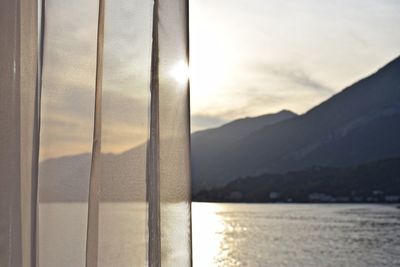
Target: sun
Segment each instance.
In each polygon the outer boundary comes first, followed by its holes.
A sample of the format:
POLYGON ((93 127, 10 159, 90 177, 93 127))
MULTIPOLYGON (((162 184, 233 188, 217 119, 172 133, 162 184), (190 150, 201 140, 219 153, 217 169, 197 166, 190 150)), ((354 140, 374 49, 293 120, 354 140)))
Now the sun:
POLYGON ((190 70, 188 65, 184 60, 180 61, 176 64, 173 67, 170 72, 170 75, 180 84, 184 84, 188 82, 190 78, 190 70))

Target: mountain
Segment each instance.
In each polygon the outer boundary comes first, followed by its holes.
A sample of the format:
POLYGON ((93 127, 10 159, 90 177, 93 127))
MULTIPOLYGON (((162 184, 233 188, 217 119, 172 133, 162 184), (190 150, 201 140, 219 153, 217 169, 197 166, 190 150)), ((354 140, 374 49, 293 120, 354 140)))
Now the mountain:
MULTIPOLYGON (((146 155, 145 146, 143 145, 129 150, 121 154, 102 154, 101 161, 101 174, 100 181, 102 189, 101 196, 101 200, 114 201, 122 201, 135 200, 142 201, 146 198, 145 171, 145 161, 146 155)), ((91 154, 81 154, 77 155, 61 157, 44 161, 40 163, 39 174, 41 178, 39 183, 40 191, 40 200, 45 202, 60 201, 87 201, 91 158, 91 154)), ((264 126, 296 116, 295 114, 289 111, 282 111, 278 113, 252 118, 248 118, 235 121, 219 128, 198 132, 193 135, 192 146, 199 148, 203 146, 207 149, 202 152, 207 153, 210 145, 214 145, 216 147, 223 148, 223 144, 228 145, 238 140, 247 134, 264 126)), ((169 186, 175 186, 172 182, 169 186)), ((171 188, 172 191, 176 189, 171 188)))
MULTIPOLYGON (((254 176, 266 173, 282 174, 298 170, 303 170, 315 165, 333 167, 352 166, 362 163, 388 158, 400 156, 400 58, 397 58, 370 76, 350 86, 318 106, 300 116, 285 110, 275 114, 238 120, 217 128, 194 133, 192 137, 192 167, 193 189, 197 192, 203 189, 222 186, 242 176, 254 176)), ((47 160, 39 164, 40 179, 39 183, 40 201, 86 201, 87 197, 91 157, 88 153, 47 160)), ((100 179, 102 186, 101 199, 109 201, 145 200, 145 175, 146 147, 142 145, 120 154, 102 154, 102 175, 100 179)), ((168 190, 175 191, 182 170, 178 167, 168 173, 168 179, 163 186, 168 190)), ((174 140, 174 145, 178 144, 180 140, 174 140)))
POLYGON ((264 174, 259 176, 242 178, 235 180, 220 188, 208 190, 204 190, 194 195, 193 200, 197 201, 220 202, 297 202, 400 202, 400 158, 392 158, 368 163, 352 167, 312 167, 299 171, 290 172, 283 174, 264 174))
MULTIPOLYGON (((146 176, 145 165, 146 153, 145 146, 142 145, 120 154, 115 154, 105 153, 101 154, 101 168, 100 181, 101 189, 100 198, 104 201, 144 201, 146 198, 145 174, 146 176)), ((56 158, 47 160, 40 163, 39 168, 39 189, 40 201, 45 202, 70 201, 87 201, 88 195, 91 158, 91 154, 80 154, 76 155, 56 158)))
MULTIPOLYGON (((206 168, 212 163, 207 160, 212 160, 217 156, 222 154, 237 142, 251 133, 256 131, 266 126, 274 124, 297 116, 297 114, 287 110, 283 110, 277 113, 264 115, 256 117, 245 118, 236 120, 217 128, 200 131, 192 134, 191 138, 192 162, 197 163, 192 165, 192 172, 197 173, 199 168, 206 168)), ((202 179, 193 179, 193 188, 201 188, 211 183, 210 182, 202 179)))
MULTIPOLYGON (((146 170, 147 148, 144 144, 119 154, 106 153, 102 153, 100 159, 100 169, 99 180, 101 189, 99 195, 102 202, 124 202, 129 201, 138 202, 142 202, 146 201, 146 170)), ((39 200, 42 202, 86 202, 88 199, 89 181, 91 162, 91 154, 80 154, 76 155, 50 159, 40 162, 39 169, 39 200)), ((186 197, 187 192, 178 186, 188 177, 187 173, 189 168, 185 168, 175 162, 181 162, 180 159, 185 157, 184 153, 173 157, 164 156, 160 166, 164 178, 160 181, 162 189, 160 193, 164 202, 169 201, 180 201, 186 197)), ((170 154, 171 149, 168 147, 176 147, 183 142, 178 136, 177 138, 165 139, 160 142, 164 149, 160 153, 170 154)))
MULTIPOLYGON (((365 162, 391 157, 400 156, 400 56, 371 75, 355 83, 304 114, 271 125, 267 125, 244 134, 226 146, 224 141, 221 146, 213 144, 209 146, 203 141, 202 145, 197 145, 194 137, 192 151, 192 174, 194 191, 223 185, 241 176, 258 175, 264 173, 283 173, 295 170, 300 170, 315 165, 336 167, 341 166, 349 166, 365 162)), ((222 136, 217 140, 224 140, 222 136)))
POLYGON ((87 153, 83 154, 55 158, 44 161, 39 164, 39 201, 87 201, 89 182, 91 155, 87 153))

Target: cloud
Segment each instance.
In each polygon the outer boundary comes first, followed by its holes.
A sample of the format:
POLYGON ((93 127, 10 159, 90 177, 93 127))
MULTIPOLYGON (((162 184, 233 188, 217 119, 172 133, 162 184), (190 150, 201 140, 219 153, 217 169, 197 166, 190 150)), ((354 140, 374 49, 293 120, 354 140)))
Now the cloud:
MULTIPOLYGON (((323 101, 335 93, 335 90, 320 81, 308 72, 293 64, 275 63, 270 63, 266 64, 265 61, 246 62, 248 67, 246 72, 236 73, 234 81, 224 91, 222 96, 218 98, 213 98, 208 107, 206 107, 208 111, 207 115, 211 115, 217 118, 222 118, 227 121, 248 116, 256 116, 264 114, 273 113, 286 109, 300 114, 323 101)), ((198 108, 195 114, 203 114, 198 108)))
POLYGON ((370 45, 368 41, 364 38, 358 34, 354 31, 353 30, 349 30, 347 31, 350 37, 359 44, 360 44, 364 47, 368 47, 370 45))
POLYGON ((259 63, 255 68, 258 73, 263 74, 267 74, 271 75, 276 76, 289 81, 298 86, 302 88, 306 88, 312 90, 323 93, 328 93, 330 94, 335 93, 335 90, 332 88, 319 81, 310 74, 303 69, 292 64, 288 64, 270 65, 259 63))

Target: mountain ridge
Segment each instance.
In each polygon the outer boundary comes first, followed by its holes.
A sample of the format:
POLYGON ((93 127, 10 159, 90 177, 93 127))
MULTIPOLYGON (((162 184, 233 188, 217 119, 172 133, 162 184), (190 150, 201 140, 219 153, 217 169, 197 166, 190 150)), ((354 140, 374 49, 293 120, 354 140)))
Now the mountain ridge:
MULTIPOLYGON (((198 132, 192 134, 192 172, 194 192, 214 187, 219 187, 243 176, 253 176, 265 173, 282 173, 303 169, 313 165, 337 167, 356 165, 364 162, 400 156, 400 72, 400 56, 371 75, 347 87, 337 94, 301 115, 295 114, 287 110, 272 114, 268 114, 250 118, 239 119, 220 127, 198 132)), ((39 170, 41 179, 39 186, 41 201, 87 201, 88 179, 90 171, 90 154, 80 154, 51 159, 41 162, 39 170)), ((107 190, 101 198, 111 201, 127 201, 134 200, 145 201, 145 169, 146 153, 145 146, 142 145, 119 154, 102 154, 102 184, 107 190)))
POLYGON ((300 116, 261 128, 238 141, 235 145, 222 152, 216 152, 206 159, 196 156, 196 151, 192 149, 193 167, 194 191, 208 187, 219 186, 235 178, 246 175, 255 175, 267 172, 282 172, 304 168, 312 164, 339 166, 345 164, 355 164, 388 156, 396 156, 400 154, 400 142, 396 140, 400 133, 400 100, 400 57, 398 57, 371 75, 347 87, 337 94, 300 116), (385 137, 384 141, 378 142, 372 137, 371 130, 377 136, 385 137), (196 187, 196 180, 202 180, 202 188, 196 187), (367 147, 363 148, 366 143, 367 147))

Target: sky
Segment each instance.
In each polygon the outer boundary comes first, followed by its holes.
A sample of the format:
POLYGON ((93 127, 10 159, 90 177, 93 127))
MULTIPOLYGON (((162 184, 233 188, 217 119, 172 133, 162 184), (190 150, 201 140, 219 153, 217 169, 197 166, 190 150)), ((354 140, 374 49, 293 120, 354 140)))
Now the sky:
POLYGON ((285 109, 301 114, 360 79, 372 73, 400 54, 400 0, 290 0, 286 1, 274 0, 191 0, 190 5, 191 91, 192 131, 218 126, 228 121, 238 118, 276 112, 285 109))
MULTIPOLYGON (((98 0, 54 0, 46 2, 46 15, 45 42, 41 117, 41 143, 40 156, 41 160, 57 157, 91 152, 93 139, 95 78, 98 0)), ((102 153, 120 153, 145 142, 148 137, 148 130, 149 76, 151 48, 152 5, 151 1, 133 0, 106 1, 106 10, 104 48, 104 66, 102 92, 102 153)))
MULTIPOLYGON (((192 131, 215 127, 234 119, 271 113, 286 109, 301 114, 345 87, 370 74, 400 54, 400 1, 396 0, 190 0, 190 67, 192 131)), ((97 0, 54 0, 46 2, 46 19, 41 121, 41 159, 91 152, 92 148, 95 70, 96 58, 97 0)), ((148 139, 149 89, 150 57, 151 53, 152 1, 134 0, 115 0, 106 2, 102 122, 102 153, 120 153, 143 143, 148 139)), ((167 64, 161 64, 162 68, 169 68, 174 75, 181 78, 178 72, 181 60, 178 56, 167 64)), ((183 46, 185 38, 166 35, 166 46, 183 46)), ((175 24, 180 34, 185 30, 185 24, 175 24)), ((169 2, 164 10, 171 11, 172 7, 169 2)), ((174 105, 172 97, 167 103, 174 105)))

